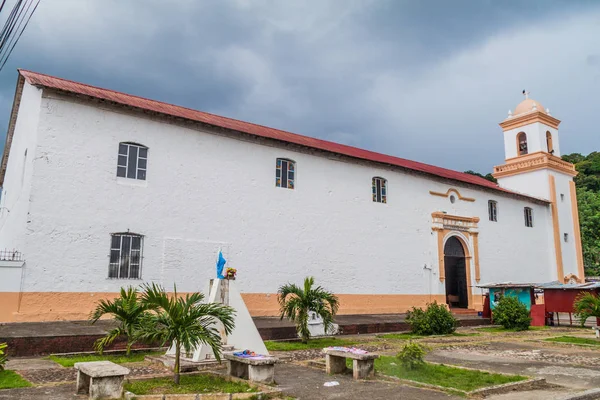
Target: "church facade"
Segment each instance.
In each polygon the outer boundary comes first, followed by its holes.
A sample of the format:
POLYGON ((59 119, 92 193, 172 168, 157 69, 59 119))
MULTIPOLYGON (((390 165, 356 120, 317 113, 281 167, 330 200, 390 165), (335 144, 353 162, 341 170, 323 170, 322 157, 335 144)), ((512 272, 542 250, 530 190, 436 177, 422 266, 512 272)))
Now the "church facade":
POLYGON ((339 296, 343 314, 397 313, 434 301, 465 309, 482 309, 482 292, 476 285, 491 282, 516 282, 583 281, 584 275, 576 200, 573 165, 560 159, 558 120, 533 99, 525 99, 500 125, 504 134, 506 160, 493 171, 499 184, 471 175, 158 102, 37 73, 20 70, 0 173, 0 322, 86 319, 98 299, 114 297, 121 287, 154 281, 182 292, 205 291, 209 280, 214 277, 217 255, 221 250, 229 266, 238 269, 237 285, 252 316, 278 316, 277 289, 287 282, 300 283, 308 275, 339 296))

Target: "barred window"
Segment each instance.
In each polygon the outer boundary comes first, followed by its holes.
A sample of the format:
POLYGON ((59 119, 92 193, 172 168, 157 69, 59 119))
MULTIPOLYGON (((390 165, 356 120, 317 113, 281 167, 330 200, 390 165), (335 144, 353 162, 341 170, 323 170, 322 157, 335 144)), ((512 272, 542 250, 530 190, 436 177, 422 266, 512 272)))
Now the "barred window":
POLYGON ((142 180, 146 180, 146 176, 148 152, 148 148, 142 145, 131 143, 123 142, 119 144, 117 176, 125 178, 142 180))
POLYGON ((139 279, 141 276, 141 266, 143 242, 143 235, 128 233, 116 233, 111 235, 110 263, 109 264, 109 278, 130 279, 139 279))
POLYGON ((373 202, 386 203, 387 201, 387 182, 385 178, 379 177, 372 177, 372 190, 373 202))
POLYGON ((290 189, 294 189, 295 177, 295 162, 291 160, 280 158, 276 158, 276 187, 286 188, 290 189))
POLYGON ((525 207, 524 210, 525 226, 528 227, 533 227, 533 212, 531 208, 527 207, 525 207))
POLYGON ((488 203, 488 208, 489 220, 495 222, 497 222, 497 202, 493 200, 489 200, 488 203))

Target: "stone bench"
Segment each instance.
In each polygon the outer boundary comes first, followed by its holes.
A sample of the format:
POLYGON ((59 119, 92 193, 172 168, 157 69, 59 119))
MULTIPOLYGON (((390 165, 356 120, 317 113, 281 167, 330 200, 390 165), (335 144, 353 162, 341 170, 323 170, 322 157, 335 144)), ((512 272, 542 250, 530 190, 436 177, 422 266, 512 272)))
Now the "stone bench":
POLYGON ((130 373, 129 369, 121 366, 109 361, 99 361, 95 362, 83 362, 75 363, 74 367, 77 371, 77 394, 88 394, 90 399, 94 400, 99 399, 121 399, 123 392, 123 385, 124 377, 130 373))
POLYGON ((337 374, 347 372, 346 359, 348 358, 353 360, 353 378, 357 380, 362 379, 366 379, 374 375, 374 360, 380 357, 379 355, 371 353, 359 354, 337 350, 327 349, 322 349, 326 356, 326 372, 329 374, 337 374))
POLYGON ((264 358, 245 358, 236 356, 232 353, 224 353, 223 356, 227 361, 227 369, 228 375, 239 378, 246 379, 250 381, 264 383, 274 383, 274 365, 278 362, 277 358, 268 356, 264 358))

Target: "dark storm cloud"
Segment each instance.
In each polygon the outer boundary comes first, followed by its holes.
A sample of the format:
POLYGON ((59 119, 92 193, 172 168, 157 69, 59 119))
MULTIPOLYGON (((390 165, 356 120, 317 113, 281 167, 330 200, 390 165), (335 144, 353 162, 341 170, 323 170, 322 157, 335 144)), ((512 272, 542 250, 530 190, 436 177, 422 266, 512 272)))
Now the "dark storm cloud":
POLYGON ((561 143, 563 152, 586 152, 600 148, 593 122, 598 105, 595 94, 600 88, 600 40, 600 11, 595 2, 547 1, 382 1, 339 0, 325 1, 228 0, 194 1, 44 0, 0 78, 0 125, 6 126, 16 78, 15 68, 20 67, 271 126, 461 170, 474 169, 486 172, 503 160, 502 134, 497 125, 520 100, 519 91, 524 88, 563 119, 561 143))

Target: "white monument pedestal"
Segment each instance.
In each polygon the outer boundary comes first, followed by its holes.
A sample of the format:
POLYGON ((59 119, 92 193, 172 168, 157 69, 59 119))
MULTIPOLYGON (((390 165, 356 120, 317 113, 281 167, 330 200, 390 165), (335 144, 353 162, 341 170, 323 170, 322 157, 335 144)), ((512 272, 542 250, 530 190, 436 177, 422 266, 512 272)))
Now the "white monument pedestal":
MULTIPOLYGON (((253 351, 258 354, 269 355, 269 354, 259 333, 241 296, 234 280, 220 279, 211 280, 209 293, 208 302, 224 304, 234 308, 236 312, 235 319, 235 327, 231 334, 227 336, 221 323, 215 321, 215 325, 221 335, 223 346, 228 350, 243 350, 247 349, 253 351)), ((192 354, 186 354, 182 348, 182 359, 194 362, 214 362, 215 358, 212 349, 206 345, 202 345, 195 349, 192 354)), ((175 356, 175 349, 172 345, 167 352, 168 356, 175 356)))

